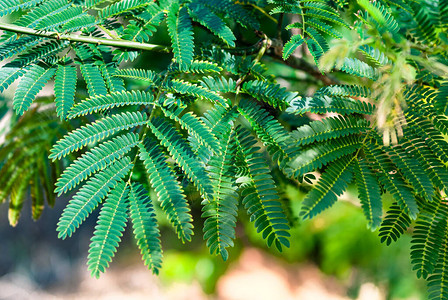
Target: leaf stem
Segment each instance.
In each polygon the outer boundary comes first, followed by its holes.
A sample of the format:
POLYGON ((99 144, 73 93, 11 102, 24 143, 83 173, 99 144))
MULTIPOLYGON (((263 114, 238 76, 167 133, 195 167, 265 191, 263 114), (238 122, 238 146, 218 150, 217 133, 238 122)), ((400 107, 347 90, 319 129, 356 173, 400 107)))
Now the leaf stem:
POLYGON ((66 40, 72 42, 78 42, 110 46, 121 48, 139 49, 142 50, 164 52, 168 53, 171 52, 171 48, 167 46, 146 43, 142 43, 125 40, 118 40, 102 38, 98 38, 89 36, 85 36, 72 34, 66 34, 53 31, 46 31, 38 30, 31 28, 0 22, 0 30, 4 30, 13 32, 18 33, 32 35, 61 40, 66 40))

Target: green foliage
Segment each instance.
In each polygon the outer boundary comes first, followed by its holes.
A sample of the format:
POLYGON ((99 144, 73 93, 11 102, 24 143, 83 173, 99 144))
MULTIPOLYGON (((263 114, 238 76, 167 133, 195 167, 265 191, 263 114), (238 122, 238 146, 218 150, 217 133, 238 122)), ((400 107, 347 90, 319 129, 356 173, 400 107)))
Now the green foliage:
POLYGON ((71 132, 62 139, 57 142, 51 150, 52 154, 48 157, 54 160, 66 156, 66 155, 83 147, 90 143, 98 142, 110 136, 119 131, 135 127, 146 123, 145 117, 142 113, 138 112, 131 113, 130 111, 125 113, 119 114, 107 117, 96 122, 80 128, 71 132))
POLYGON ((301 29, 301 33, 292 37, 285 45, 283 52, 283 59, 286 60, 296 49, 305 42, 317 65, 319 60, 323 54, 329 50, 329 46, 326 37, 328 35, 337 38, 341 38, 340 26, 345 27, 349 27, 341 17, 337 10, 329 4, 322 1, 310 0, 312 1, 288 1, 268 0, 277 6, 271 12, 272 14, 283 13, 292 13, 300 15, 302 21, 288 25, 286 29, 301 29))
POLYGON ((366 160, 360 160, 356 159, 355 162, 354 176, 357 184, 359 197, 366 218, 369 222, 369 225, 372 230, 374 230, 380 226, 382 214, 382 210, 381 191, 372 171, 368 166, 366 160))
POLYGON ((447 225, 448 213, 446 205, 438 194, 435 201, 428 203, 417 221, 412 242, 414 245, 410 248, 412 249, 411 256, 414 266, 414 270, 417 270, 417 276, 420 277, 427 278, 428 274, 432 274, 434 272, 439 256, 443 251, 444 243, 440 243, 439 241, 444 239, 445 232, 447 229, 447 225))
POLYGON ((91 272, 92 276, 99 277, 100 273, 105 271, 111 261, 116 251, 122 235, 125 229, 128 209, 127 197, 129 193, 129 187, 122 181, 117 187, 110 192, 101 210, 95 230, 94 234, 91 240, 88 259, 88 267, 91 272))
MULTIPOLYGON (((26 112, 19 121, 12 126, 7 134, 0 150, 0 157, 3 163, 0 169, 0 180, 1 184, 0 193, 0 202, 5 202, 9 200, 9 222, 14 227, 17 223, 24 203, 27 199, 28 190, 30 190, 32 215, 33 219, 38 219, 42 213, 46 201, 48 205, 53 206, 55 202, 55 197, 52 184, 60 174, 61 167, 59 163, 51 163, 47 158, 51 147, 57 137, 61 137, 65 133, 66 128, 57 126, 57 120, 53 112, 46 110, 40 112, 35 109, 26 112)), ((5 116, 2 118, 9 118, 5 116)))
POLYGON ((118 182, 126 176, 132 168, 132 163, 128 157, 125 157, 120 160, 116 160, 109 168, 98 173, 89 179, 70 201, 66 208, 64 210, 58 223, 57 231, 59 232, 58 236, 63 239, 72 235, 80 225, 92 212, 106 196, 109 192, 112 189, 116 186, 118 182))
POLYGON ((425 1, 297 1, 165 0, 161 1, 123 0, 114 2, 54 0, 22 1, 8 0, 0 5, 0 15, 10 18, 12 24, 0 23, 3 33, 0 39, 0 93, 18 81, 11 107, 21 119, 12 125, 0 150, 0 201, 10 200, 10 224, 16 224, 25 199, 30 193, 34 219, 41 214, 45 198, 51 206, 54 202, 53 184, 58 195, 74 191, 74 195, 62 214, 57 229, 61 238, 70 237, 97 206, 103 205, 89 251, 88 265, 92 275, 97 277, 106 270, 117 250, 127 219, 131 220, 136 241, 146 265, 157 274, 162 262, 160 235, 152 201, 157 202, 182 243, 192 240, 194 215, 189 203, 197 195, 189 185, 195 186, 202 201, 203 236, 210 251, 226 260, 234 243, 239 209, 246 212, 255 230, 266 242, 280 250, 289 246, 290 228, 296 216, 288 214, 290 204, 282 200, 277 191, 285 182, 299 186, 305 181, 313 186, 302 203, 300 217, 312 218, 334 205, 351 184, 357 187, 360 204, 370 229, 379 231, 380 240, 390 245, 415 224, 411 257, 418 276, 427 278, 431 299, 447 298, 447 245, 446 208, 448 180, 448 105, 447 51, 448 2, 444 0, 425 1), (39 99, 39 93, 54 79, 54 107, 39 99), (383 194, 390 194, 396 203, 387 209, 383 194), (298 80, 291 68, 298 68, 306 74, 298 80), (68 166, 61 174, 57 160, 68 166), (295 34, 282 45, 288 30, 295 34), (271 58, 286 60, 283 64, 271 58), (157 56, 152 51, 166 52, 157 56))
POLYGON ((144 162, 147 173, 148 172, 151 183, 158 196, 162 209, 165 213, 178 234, 179 238, 183 241, 190 241, 193 234, 192 218, 190 214, 190 210, 180 183, 177 180, 175 174, 168 164, 164 155, 159 146, 155 142, 147 141, 145 145, 139 144, 140 150, 140 157, 144 162))
POLYGON ((333 163, 330 167, 327 168, 325 172, 319 180, 318 184, 316 185, 303 201, 303 207, 300 215, 304 218, 311 218, 315 216, 332 205, 337 201, 337 197, 341 195, 346 190, 347 186, 351 181, 353 177, 353 162, 346 158, 343 158, 333 163))
POLYGON ((190 147, 187 143, 171 124, 161 118, 149 120, 148 126, 163 146, 166 147, 169 152, 178 165, 179 165, 188 177, 197 187, 205 199, 210 199, 213 190, 208 176, 203 165, 201 165, 190 147))
POLYGON ((52 68, 46 69, 37 65, 33 65, 30 69, 26 71, 18 86, 18 90, 14 96, 13 105, 15 110, 18 115, 22 115, 30 106, 32 101, 34 100, 38 93, 51 78, 55 74, 55 69, 52 68))
POLYGON ((128 134, 117 137, 94 148, 77 159, 68 167, 64 171, 56 183, 55 193, 60 193, 58 194, 66 193, 76 187, 80 183, 92 174, 104 169, 116 160, 121 158, 129 152, 134 147, 138 144, 138 135, 129 132, 128 134))
POLYGON ((55 86, 54 90, 55 94, 55 101, 57 114, 61 119, 65 119, 68 113, 72 107, 74 103, 74 99, 76 88, 76 69, 72 66, 59 65, 55 77, 55 86))
POLYGON ((226 43, 234 48, 236 38, 230 28, 215 14, 206 6, 201 4, 194 2, 188 5, 191 17, 196 21, 200 23, 220 38, 226 43))
POLYGON ((188 15, 186 7, 179 9, 179 5, 177 2, 173 2, 168 12, 167 24, 173 47, 174 56, 177 62, 182 66, 191 64, 193 57, 194 44, 193 43, 193 30, 190 17, 188 15))
POLYGON ((210 254, 219 253, 225 261, 228 259, 228 252, 225 248, 234 246, 235 233, 238 199, 237 189, 233 179, 235 176, 236 170, 235 166, 236 160, 235 158, 237 149, 235 138, 235 131, 233 127, 228 124, 227 128, 223 128, 224 131, 219 133, 221 142, 219 146, 220 155, 216 155, 211 158, 208 164, 213 190, 214 198, 209 201, 204 205, 202 217, 206 218, 204 225, 204 237, 207 241, 207 245, 210 249, 210 254))
POLYGON ((153 273, 157 274, 162 262, 162 251, 159 237, 160 237, 157 221, 155 218, 154 210, 146 191, 141 185, 137 183, 130 184, 129 197, 129 205, 130 217, 132 222, 134 235, 138 246, 141 251, 143 261, 145 265, 152 269, 153 273))
POLYGON ((411 223, 409 216, 395 203, 387 210, 387 214, 382 223, 379 231, 379 235, 381 239, 381 242, 386 242, 387 246, 393 241, 395 241, 407 230, 411 223))
POLYGON ((237 132, 237 138, 239 157, 237 164, 241 165, 242 169, 242 177, 238 180, 241 184, 239 188, 243 197, 242 202, 258 232, 262 233, 263 238, 267 240, 268 246, 275 245, 280 252, 282 250, 282 246, 289 247, 288 237, 290 236, 288 232, 289 229, 288 222, 284 214, 274 182, 265 163, 261 153, 257 152, 258 147, 252 147, 256 142, 252 136, 245 130, 239 129, 237 132))

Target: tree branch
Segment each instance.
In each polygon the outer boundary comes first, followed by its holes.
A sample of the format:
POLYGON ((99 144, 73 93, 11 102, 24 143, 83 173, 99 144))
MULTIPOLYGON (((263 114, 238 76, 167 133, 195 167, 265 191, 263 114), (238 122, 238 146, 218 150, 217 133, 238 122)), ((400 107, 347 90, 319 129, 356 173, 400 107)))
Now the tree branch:
POLYGON ((339 80, 338 80, 332 76, 326 75, 322 73, 314 66, 303 59, 298 58, 291 55, 286 61, 283 61, 281 57, 280 57, 276 55, 274 57, 281 60, 287 64, 289 66, 295 69, 298 69, 303 71, 317 79, 322 81, 325 85, 332 85, 339 84, 339 80))
POLYGON ((170 47, 166 46, 144 43, 135 42, 126 40, 118 40, 102 38, 97 38, 88 36, 84 36, 72 34, 66 34, 60 33, 53 31, 44 31, 0 22, 0 30, 12 31, 12 32, 31 35, 44 37, 61 40, 66 40, 72 42, 78 42, 110 46, 122 48, 136 49, 152 51, 164 52, 168 53, 171 51, 170 47))
MULTIPOLYGON (((163 52, 167 53, 171 52, 171 48, 167 46, 136 42, 132 41, 101 38, 71 34, 64 34, 53 31, 43 31, 17 25, 4 23, 0 22, 0 30, 12 31, 12 32, 37 36, 61 40, 66 40, 72 42, 78 42, 110 46, 121 48, 136 49, 163 52)), ((322 74, 317 68, 302 59, 291 56, 285 63, 277 53, 277 51, 270 51, 267 55, 278 59, 290 66, 290 67, 301 70, 322 81, 325 85, 338 84, 337 80, 327 75, 322 74)), ((247 52, 258 51, 265 45, 261 42, 257 42, 254 46, 248 47, 247 52)), ((275 43, 276 39, 273 39, 274 44, 272 48, 276 48, 275 43)))
POLYGON ((309 63, 305 60, 301 58, 295 57, 292 54, 285 62, 282 57, 283 44, 281 40, 276 39, 272 39, 271 42, 272 48, 271 46, 271 51, 268 52, 267 55, 277 59, 289 66, 296 69, 303 71, 317 79, 322 81, 326 85, 330 85, 339 84, 338 80, 332 76, 321 73, 315 66, 309 63))

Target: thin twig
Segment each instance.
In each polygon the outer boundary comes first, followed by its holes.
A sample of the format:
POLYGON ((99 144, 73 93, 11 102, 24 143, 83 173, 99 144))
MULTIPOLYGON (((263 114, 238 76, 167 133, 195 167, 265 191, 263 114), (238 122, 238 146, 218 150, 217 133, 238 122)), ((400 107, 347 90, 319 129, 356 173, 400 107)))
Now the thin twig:
POLYGON ((50 38, 60 40, 66 40, 72 42, 78 42, 101 45, 111 46, 121 48, 138 49, 143 50, 163 52, 169 53, 171 50, 171 48, 167 46, 144 43, 135 42, 126 40, 120 40, 101 38, 97 38, 89 36, 85 36, 72 34, 66 34, 60 33, 53 31, 46 31, 38 30, 26 27, 18 26, 13 24, 9 24, 0 22, 0 30, 4 30, 19 33, 50 38))

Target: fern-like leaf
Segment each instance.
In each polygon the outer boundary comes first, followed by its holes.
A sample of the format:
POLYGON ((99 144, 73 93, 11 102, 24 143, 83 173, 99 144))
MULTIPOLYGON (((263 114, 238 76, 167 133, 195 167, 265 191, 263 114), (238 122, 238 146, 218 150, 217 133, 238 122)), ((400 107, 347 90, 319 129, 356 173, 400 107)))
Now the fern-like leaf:
POLYGON ((193 30, 191 20, 185 7, 179 9, 179 5, 177 2, 173 2, 168 12, 167 22, 168 30, 170 36, 175 60, 182 66, 188 66, 193 60, 194 45, 193 42, 193 30))
POLYGON ((369 78, 367 79, 373 80, 377 80, 379 76, 379 71, 366 63, 358 59, 354 58, 345 58, 343 65, 341 69, 343 71, 347 73, 355 76, 369 78))
POLYGON ((355 152, 360 148, 361 144, 358 136, 347 136, 336 139, 332 139, 325 143, 321 143, 309 146, 303 149, 297 156, 293 158, 289 164, 294 171, 294 177, 297 178, 306 174, 306 173, 314 171, 341 157, 355 152))
POLYGON ((157 194, 161 207, 168 219, 175 229, 179 237, 183 241, 190 241, 193 234, 193 228, 189 205, 185 198, 181 185, 177 180, 174 172, 169 166, 165 156, 158 145, 155 142, 147 140, 144 145, 139 144, 140 153, 139 154, 140 158, 144 163, 151 184, 157 194))
POLYGON ((13 100, 13 106, 15 110, 18 115, 22 115, 30 106, 32 102, 45 85, 54 75, 56 70, 53 68, 48 68, 46 69, 38 65, 34 65, 28 70, 26 72, 19 84, 13 100))
POLYGON ((121 0, 119 1, 108 6, 107 6, 100 11, 99 12, 99 17, 100 19, 104 19, 119 15, 136 9, 145 7, 149 4, 148 1, 144 0, 121 0))
POLYGON ((276 108, 284 109, 288 106, 291 101, 297 97, 297 93, 289 92, 284 88, 279 85, 261 81, 254 80, 256 81, 249 81, 245 82, 242 86, 242 91, 250 95, 258 100, 265 102, 276 108))
POLYGON ((89 114, 101 112, 112 108, 117 107, 132 105, 149 105, 154 104, 154 98, 152 93, 145 92, 139 91, 128 91, 124 92, 118 92, 105 95, 101 95, 94 97, 89 98, 82 101, 78 103, 70 110, 68 114, 68 118, 71 119, 81 116, 89 114))
POLYGON ((219 150, 221 154, 213 156, 208 164, 211 180, 213 187, 213 199, 204 204, 202 217, 206 218, 204 225, 204 239, 206 239, 211 254, 220 254, 224 261, 228 259, 228 252, 226 248, 234 245, 233 240, 235 237, 235 229, 237 212, 238 196, 234 183, 235 171, 235 160, 236 148, 234 130, 232 126, 228 126, 220 136, 219 150))
POLYGON ((55 78, 55 89, 54 87, 56 110, 57 114, 62 120, 66 118, 69 111, 74 103, 74 98, 76 87, 76 79, 77 77, 76 72, 76 68, 72 66, 60 65, 57 70, 55 78))
POLYGON ((274 161, 280 161, 280 167, 284 168, 286 163, 291 159, 290 154, 287 150, 288 146, 289 136, 286 130, 278 121, 268 114, 265 110, 261 108, 255 103, 245 99, 242 99, 239 104, 238 109, 243 116, 249 121, 260 139, 267 147, 268 152, 270 153, 274 161))
POLYGON ((156 85, 160 82, 160 77, 157 73, 150 70, 138 69, 128 68, 130 69, 120 69, 115 72, 114 75, 115 76, 126 79, 140 80, 148 82, 148 83, 156 85))
POLYGON ((436 97, 434 106, 436 107, 439 112, 439 113, 443 114, 448 115, 448 100, 447 102, 448 96, 448 80, 442 82, 439 89, 436 97))
POLYGON ((71 236, 80 225, 91 213, 106 196, 111 189, 115 188, 118 182, 126 176, 133 166, 129 157, 125 157, 122 159, 117 161, 107 169, 95 175, 83 186, 71 200, 63 212, 59 220, 57 230, 59 232, 58 237, 64 239, 71 236))
POLYGON ((419 210, 417 204, 415 197, 412 193, 411 189, 407 186, 400 173, 396 171, 393 175, 395 168, 385 152, 383 150, 378 144, 370 143, 366 143, 364 148, 367 158, 375 169, 379 170, 378 174, 379 180, 391 194, 406 213, 408 213, 411 219, 416 219, 419 210))
POLYGON ((94 173, 105 168, 115 161, 120 159, 139 143, 138 135, 129 132, 128 134, 117 137, 110 141, 108 141, 94 148, 77 159, 68 167, 64 171, 56 183, 55 193, 61 194, 69 191, 74 188, 80 183, 94 173))
POLYGON ((1 4, 0 5, 0 17, 10 14, 20 9, 27 9, 37 5, 38 4, 44 0, 30 0, 26 1, 14 0, 3 0, 1 4))
POLYGON ((448 168, 442 164, 440 159, 428 148, 426 142, 420 138, 416 138, 411 135, 407 130, 405 135, 402 139, 402 147, 411 155, 414 160, 420 164, 430 178, 434 186, 442 188, 442 187, 447 188, 448 186, 448 168))
POLYGON ((192 112, 188 112, 182 115, 183 110, 182 108, 178 108, 173 111, 163 108, 162 110, 166 116, 174 120, 181 125, 182 128, 187 130, 189 134, 193 136, 200 144, 208 148, 214 152, 218 151, 219 147, 218 142, 215 136, 211 133, 209 128, 203 123, 201 119, 197 118, 192 112))
POLYGON ((354 174, 356 181, 358 192, 359 197, 364 214, 369 223, 368 224, 369 228, 373 231, 377 229, 381 225, 382 215, 382 208, 381 191, 373 172, 369 169, 367 162, 364 160, 356 159, 355 162, 354 174))
POLYGON ((433 300, 440 300, 448 298, 448 241, 448 230, 445 230, 445 234, 443 236, 442 241, 436 241, 441 244, 439 257, 437 262, 436 267, 432 275, 427 279, 428 293, 429 294, 428 299, 433 300))
POLYGON ((41 38, 36 36, 24 36, 26 37, 21 37, 15 40, 3 43, 0 47, 0 61, 2 61, 21 53, 31 47, 37 44, 41 41, 41 38))
POLYGON ((362 53, 372 62, 376 65, 378 66, 382 66, 389 65, 392 63, 390 59, 382 52, 375 48, 368 45, 364 45, 359 48, 362 53))
POLYGON ((223 93, 236 92, 236 82, 231 78, 206 76, 208 77, 202 77, 201 84, 203 87, 213 91, 223 93))
POLYGON ((122 180, 109 194, 101 210, 89 248, 88 260, 87 264, 92 276, 99 278, 100 273, 104 273, 116 252, 120 241, 126 226, 127 219, 129 187, 122 180))
POLYGON ((277 249, 281 252, 282 246, 289 247, 289 228, 287 219, 283 212, 282 206, 273 180, 266 165, 261 153, 257 152, 258 148, 253 146, 256 142, 252 136, 247 131, 240 128, 237 132, 237 143, 241 158, 240 160, 241 167, 245 169, 245 176, 238 180, 243 183, 240 188, 243 199, 243 204, 249 215, 257 230, 267 242, 269 247, 274 243, 277 249))
POLYGON ((307 195, 304 199, 302 209, 300 214, 304 219, 309 218, 311 219, 326 209, 332 206, 337 201, 337 197, 341 195, 346 189, 353 177, 353 173, 354 165, 353 161, 346 157, 344 157, 332 163, 325 171, 322 175, 317 184, 307 195))
POLYGON ((129 197, 130 211, 130 218, 132 222, 134 235, 138 246, 140 248, 144 264, 152 270, 154 274, 158 274, 160 268, 162 263, 162 252, 160 239, 160 235, 153 207, 147 191, 143 188, 142 184, 134 183, 130 185, 129 197))
POLYGON ((447 229, 448 209, 446 202, 438 194, 434 202, 427 202, 417 221, 412 240, 411 257, 413 269, 417 271, 417 277, 421 277, 426 278, 434 272, 440 253, 444 245, 443 241, 445 233, 447 229))
POLYGON ((432 151, 435 154, 443 161, 448 161, 448 144, 445 140, 441 133, 436 130, 428 119, 419 116, 412 112, 408 111, 406 115, 408 122, 414 126, 409 127, 414 133, 422 138, 432 151))
POLYGON ((183 94, 190 95, 199 98, 208 100, 215 104, 217 103, 223 106, 229 106, 229 101, 218 94, 201 86, 200 86, 181 80, 176 79, 171 81, 167 85, 168 89, 173 92, 183 94))
MULTIPOLYGON (((171 64, 169 68, 169 72, 173 74, 179 73, 183 74, 184 73, 201 74, 208 73, 218 73, 222 71, 223 69, 219 66, 216 63, 204 60, 195 60, 187 67, 189 68, 181 68, 183 67, 176 63, 171 64)), ((209 90, 213 90, 215 89, 211 89, 209 90)))
POLYGON ((379 230, 379 236, 382 243, 384 242, 388 245, 390 245, 392 241, 395 241, 407 230, 411 223, 411 220, 408 215, 401 207, 394 203, 389 209, 386 216, 383 221, 379 230))
POLYGON ((145 114, 138 112, 126 112, 123 113, 104 118, 91 124, 82 127, 71 132, 62 139, 57 142, 50 151, 51 153, 49 157, 54 160, 59 159, 74 151, 75 151, 85 146, 90 143, 98 142, 106 138, 119 131, 146 124, 147 122, 145 114))
POLYGON ((308 112, 320 114, 329 113, 336 113, 345 115, 354 113, 370 115, 374 114, 375 108, 372 104, 355 99, 344 97, 340 97, 336 96, 332 97, 326 95, 322 96, 318 94, 313 97, 305 97, 307 98, 298 97, 290 102, 286 112, 292 113, 298 115, 302 115, 308 112))
POLYGON ((320 142, 353 134, 358 134, 370 128, 368 120, 356 118, 339 116, 341 117, 331 117, 325 118, 319 121, 313 121, 303 126, 292 132, 291 136, 296 140, 298 145, 305 145, 316 142, 320 142))
POLYGON ((162 145, 166 147, 177 164, 181 167, 188 177, 197 187, 205 199, 211 199, 213 189, 209 178, 203 166, 199 163, 198 159, 190 147, 182 137, 171 124, 161 118, 156 118, 147 123, 152 132, 160 141, 162 145))
POLYGON ((388 152, 392 160, 395 164, 400 170, 404 177, 413 187, 415 192, 423 197, 428 201, 432 201, 432 198, 435 192, 430 178, 429 177, 426 172, 414 158, 408 154, 408 152, 399 145, 397 145, 388 148, 388 152))
POLYGON ((198 22, 204 26, 220 38, 226 43, 232 47, 234 47, 236 38, 233 33, 220 18, 216 15, 206 6, 200 5, 197 1, 189 4, 188 8, 189 8, 192 19, 198 22))
POLYGON ((92 97, 102 95, 106 95, 107 91, 106 84, 103 78, 100 70, 98 66, 90 64, 84 64, 80 66, 82 76, 86 82, 89 95, 92 97))

